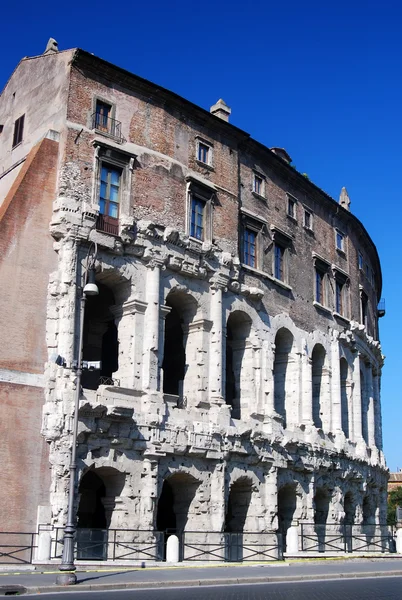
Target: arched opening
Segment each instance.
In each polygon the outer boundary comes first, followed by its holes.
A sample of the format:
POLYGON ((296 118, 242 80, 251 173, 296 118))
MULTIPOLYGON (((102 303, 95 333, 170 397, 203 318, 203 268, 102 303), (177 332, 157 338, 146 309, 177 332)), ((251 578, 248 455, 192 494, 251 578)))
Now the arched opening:
POLYGON ((362 435, 364 440, 368 445, 368 401, 366 385, 365 373, 362 369, 360 372, 360 385, 361 403, 362 425, 362 435))
POLYGON ((164 480, 158 503, 156 521, 157 531, 165 531, 179 535, 184 531, 188 522, 192 516, 191 506, 194 500, 200 482, 190 475, 186 473, 176 473, 164 480))
POLYGON ((296 508, 297 501, 296 496, 296 484, 289 484, 280 488, 278 492, 278 526, 279 532, 282 536, 283 544, 283 550, 286 551, 286 535, 289 528, 291 526, 296 508))
POLYGON ((171 291, 166 298, 166 305, 171 309, 165 320, 164 343, 164 350, 162 366, 163 374, 163 393, 176 396, 182 398, 185 393, 184 387, 191 370, 191 350, 189 353, 189 325, 192 321, 197 311, 197 304, 193 297, 182 292, 176 291, 171 291))
MULTIPOLYGON (((292 375, 291 355, 294 337, 286 328, 281 328, 277 333, 275 339, 274 377, 274 402, 275 410, 279 415, 283 417, 283 426, 286 427, 288 421, 293 408, 298 407, 298 402, 296 397, 291 400, 291 397, 296 395, 292 385, 292 375)), ((294 421, 298 422, 298 409, 294 415, 294 421)))
POLYGON ((325 377, 324 368, 326 358, 326 354, 325 350, 321 344, 316 344, 313 350, 312 357, 312 389, 313 411, 313 419, 314 425, 318 428, 323 428, 323 414, 324 410, 323 408, 324 386, 325 377))
POLYGON ((85 311, 83 341, 83 361, 89 361, 92 363, 100 362, 100 368, 83 369, 81 381, 83 388, 90 389, 97 389, 101 382, 107 383, 118 369, 118 334, 111 308, 115 303, 113 292, 109 288, 102 284, 97 282, 99 290, 99 296, 87 296, 85 311))
POLYGON ((326 527, 329 510, 330 500, 330 496, 328 492, 325 488, 317 488, 314 498, 314 502, 315 510, 314 515, 315 531, 317 536, 318 548, 319 552, 325 552, 326 527))
POLYGON ((363 519, 362 524, 365 525, 373 525, 375 522, 375 509, 373 505, 373 503, 369 495, 367 495, 363 498, 362 513, 363 519))
POLYGON ((242 477, 236 481, 231 485, 228 499, 224 531, 227 532, 241 533, 244 531, 252 494, 252 481, 247 477, 242 477))
POLYGON ((106 487, 101 477, 95 471, 91 470, 83 475, 79 487, 80 500, 78 510, 78 528, 98 528, 103 529, 107 527, 106 514, 103 500, 106 496, 106 487))
POLYGON ((350 436, 349 415, 349 400, 348 396, 349 384, 349 367, 346 359, 342 357, 340 360, 340 378, 341 400, 341 418, 342 428, 343 432, 347 438, 350 436))
POLYGON ((226 328, 226 403, 232 407, 232 411, 231 415, 233 419, 241 419, 242 407, 252 395, 250 392, 252 374, 246 374, 245 364, 246 344, 250 334, 252 322, 249 316, 245 313, 241 311, 235 311, 229 315, 226 328))
POLYGON ((79 487, 79 494, 80 498, 77 515, 77 558, 95 560, 107 558, 108 543, 107 538, 107 530, 111 525, 116 497, 120 496, 125 483, 125 475, 118 470, 108 467, 103 467, 95 470, 90 469, 82 476, 79 487))

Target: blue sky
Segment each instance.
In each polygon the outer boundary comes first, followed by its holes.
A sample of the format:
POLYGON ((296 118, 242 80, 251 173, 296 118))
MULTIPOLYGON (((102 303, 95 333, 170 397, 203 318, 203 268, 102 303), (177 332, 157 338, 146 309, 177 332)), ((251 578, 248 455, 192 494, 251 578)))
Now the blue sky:
POLYGON ((402 409, 399 392, 401 365, 398 342, 401 322, 398 310, 402 281, 399 266, 402 261, 401 238, 402 211, 400 173, 402 158, 402 85, 401 70, 402 48, 402 3, 398 0, 348 0, 307 0, 227 2, 179 0, 113 4, 105 1, 60 3, 46 2, 33 3, 23 0, 17 4, 7 2, 2 9, 2 22, 7 24, 0 37, 0 89, 21 57, 43 53, 49 36, 56 38, 60 49, 80 47, 171 90, 207 109, 221 97, 232 107, 231 122, 268 146, 286 147, 297 168, 332 196, 338 198, 342 186, 346 186, 352 201, 351 210, 364 224, 377 246, 382 263, 387 315, 380 323, 383 352, 387 357, 383 371, 382 392, 384 444, 388 465, 392 471, 402 466, 402 453, 397 442, 402 436, 402 409))

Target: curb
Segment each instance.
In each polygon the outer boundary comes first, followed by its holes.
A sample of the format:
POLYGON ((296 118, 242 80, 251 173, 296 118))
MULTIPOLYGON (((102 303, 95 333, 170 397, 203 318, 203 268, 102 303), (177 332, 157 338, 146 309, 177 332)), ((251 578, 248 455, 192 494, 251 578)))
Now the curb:
POLYGON ((319 575, 316 574, 306 575, 274 576, 234 578, 205 579, 174 581, 127 582, 106 584, 102 583, 80 585, 79 583, 74 586, 26 586, 26 594, 33 594, 57 592, 78 591, 109 591, 121 589, 141 589, 152 588, 209 586, 268 583, 295 582, 343 579, 390 577, 402 576, 402 570, 396 571, 375 571, 368 573, 359 572, 355 573, 346 573, 332 574, 326 573, 319 575))

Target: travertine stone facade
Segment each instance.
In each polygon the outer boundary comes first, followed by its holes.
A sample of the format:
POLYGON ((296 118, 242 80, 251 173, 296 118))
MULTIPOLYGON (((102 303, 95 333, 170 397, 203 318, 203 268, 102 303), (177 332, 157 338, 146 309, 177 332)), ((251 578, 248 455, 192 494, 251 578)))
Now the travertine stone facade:
MULTIPOLYGON (((227 121, 231 110, 220 100, 212 115, 177 96, 78 49, 30 59, 33 69, 48 59, 68 66, 55 115, 67 115, 57 126, 60 143, 58 181, 49 225, 57 264, 49 276, 46 325, 47 356, 42 434, 49 445, 51 523, 60 527, 65 523, 76 372, 79 303, 90 242, 97 242, 96 273, 100 296, 86 299, 83 360, 102 361, 102 371, 83 372, 78 441, 79 469, 77 508, 79 526, 143 530, 285 532, 292 522, 385 523, 387 473, 382 452, 380 382, 383 359, 378 338, 377 304, 381 291, 381 271, 376 249, 363 226, 351 213, 346 189, 339 204, 292 168, 284 151, 264 147, 227 121), (106 177, 114 177, 119 208, 107 222, 102 202, 113 184, 106 177), (62 355, 67 367, 57 366, 50 358, 62 355)), ((27 66, 23 59, 3 93, 4 99, 27 66)), ((49 113, 49 130, 56 118, 49 113)))

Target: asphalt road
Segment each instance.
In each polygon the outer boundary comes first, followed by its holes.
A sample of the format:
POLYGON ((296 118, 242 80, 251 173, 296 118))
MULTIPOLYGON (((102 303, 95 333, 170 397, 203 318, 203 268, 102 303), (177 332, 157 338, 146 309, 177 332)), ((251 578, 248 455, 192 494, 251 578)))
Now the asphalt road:
MULTIPOLYGON (((246 584, 177 588, 124 590, 81 592, 76 588, 72 592, 60 593, 40 594, 41 600, 65 600, 69 599, 80 600, 202 600, 347 600, 402 600, 402 577, 378 577, 365 579, 335 580, 289 583, 246 584)), ((37 595, 24 595, 24 598, 37 598, 37 595)))

